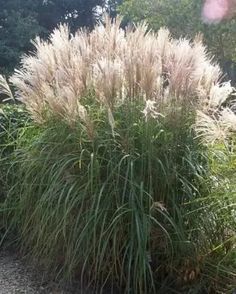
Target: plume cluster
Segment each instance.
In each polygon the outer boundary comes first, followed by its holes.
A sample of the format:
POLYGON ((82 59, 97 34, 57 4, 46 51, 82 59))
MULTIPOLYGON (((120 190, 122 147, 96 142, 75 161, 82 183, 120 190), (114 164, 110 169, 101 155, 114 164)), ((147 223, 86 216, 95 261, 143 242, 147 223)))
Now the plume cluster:
MULTIPOLYGON (((233 90, 230 83, 220 84, 222 74, 218 65, 213 62, 201 40, 198 36, 192 42, 186 39, 175 40, 170 35, 168 29, 162 27, 158 32, 148 31, 146 23, 139 24, 134 28, 128 27, 124 30, 120 26, 120 18, 113 21, 107 17, 104 24, 99 23, 91 33, 80 29, 75 35, 71 35, 67 26, 61 24, 51 35, 46 42, 37 38, 34 42, 36 52, 32 55, 22 57, 21 68, 15 72, 11 79, 11 83, 15 86, 18 99, 24 103, 36 121, 43 122, 49 113, 57 114, 72 123, 79 119, 84 123, 91 126, 90 116, 83 99, 88 93, 93 93, 100 106, 106 108, 110 117, 112 118, 113 109, 127 100, 133 101, 138 99, 152 106, 152 113, 160 113, 165 116, 179 108, 188 105, 198 111, 199 123, 195 123, 200 135, 204 134, 207 126, 216 120, 210 115, 220 110, 222 103, 226 100, 233 90)), ((231 121, 235 121, 234 113, 227 110, 222 113, 221 120, 225 117, 231 121)), ((145 111, 146 115, 151 111, 145 111)))

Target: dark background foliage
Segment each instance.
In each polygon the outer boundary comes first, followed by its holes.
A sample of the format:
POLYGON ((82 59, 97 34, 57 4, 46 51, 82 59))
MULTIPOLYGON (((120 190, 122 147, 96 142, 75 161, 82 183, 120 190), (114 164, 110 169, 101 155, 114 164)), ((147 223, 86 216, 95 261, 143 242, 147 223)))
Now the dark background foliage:
POLYGON ((67 22, 73 32, 80 27, 85 27, 91 29, 100 17, 102 12, 107 11, 112 17, 116 16, 118 12, 125 16, 125 23, 145 20, 149 23, 150 27, 156 30, 163 26, 167 26, 175 37, 184 36, 192 38, 198 33, 202 33, 204 40, 212 54, 214 54, 227 74, 227 79, 236 80, 236 20, 233 20, 214 25, 203 24, 201 17, 201 12, 202 0, 180 0, 176 1, 170 0, 6 0, 0 0, 0 73, 8 75, 18 66, 21 55, 32 50, 32 46, 30 40, 35 38, 36 35, 46 38, 51 31, 61 22, 67 22))
MULTIPOLYGON (((19 62, 19 59, 22 53, 29 51, 31 48, 30 40, 34 38, 38 34, 45 37, 61 22, 67 22, 70 26, 72 30, 82 27, 92 28, 98 17, 102 9, 106 9, 105 0, 7 0, 9 1, 0 0, 0 72, 6 73, 10 73, 19 62)), ((114 10, 114 0, 110 3, 112 6, 112 10, 114 10)))

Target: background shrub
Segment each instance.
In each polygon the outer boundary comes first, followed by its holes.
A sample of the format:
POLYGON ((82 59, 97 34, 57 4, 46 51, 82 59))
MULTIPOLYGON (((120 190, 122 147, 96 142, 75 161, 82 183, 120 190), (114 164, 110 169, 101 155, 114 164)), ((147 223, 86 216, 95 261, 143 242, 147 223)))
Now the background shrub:
POLYGON ((30 119, 28 113, 22 105, 10 104, 2 104, 0 107, 0 149, 1 171, 1 188, 5 187, 6 180, 4 180, 6 174, 6 170, 5 165, 14 151, 17 144, 17 139, 22 128, 26 126, 30 119))
MULTIPOLYGON (((30 118, 28 113, 22 105, 12 104, 2 104, 0 107, 0 164, 1 168, 0 171, 0 203, 2 204, 5 200, 5 198, 9 189, 8 182, 8 178, 10 175, 8 172, 12 162, 12 160, 15 155, 13 154, 15 149, 17 145, 17 140, 21 133, 23 128, 30 122, 30 118)), ((1 231, 4 226, 2 222, 3 218, 1 216, 0 222, 1 226, 1 231)))

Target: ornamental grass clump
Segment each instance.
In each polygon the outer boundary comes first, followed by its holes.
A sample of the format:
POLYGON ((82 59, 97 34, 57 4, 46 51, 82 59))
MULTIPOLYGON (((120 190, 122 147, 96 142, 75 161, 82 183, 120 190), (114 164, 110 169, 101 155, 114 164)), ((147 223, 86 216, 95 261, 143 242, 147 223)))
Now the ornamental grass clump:
POLYGON ((72 124, 79 119, 84 122, 89 122, 90 115, 83 99, 87 94, 93 92, 96 100, 100 106, 106 108, 111 117, 114 108, 125 102, 139 100, 145 102, 149 100, 155 101, 157 109, 165 115, 175 109, 172 104, 193 106, 201 110, 217 105, 225 96, 219 98, 220 93, 227 94, 225 89, 233 91, 228 84, 219 85, 219 80, 222 74, 218 65, 213 63, 199 37, 192 42, 186 39, 175 40, 171 38, 168 29, 162 28, 156 33, 148 30, 145 24, 138 25, 135 29, 128 28, 124 30, 120 28, 120 19, 113 22, 107 18, 105 25, 99 24, 91 33, 81 30, 74 35, 70 34, 68 27, 62 25, 52 33, 48 41, 36 39, 34 43, 36 51, 33 55, 23 57, 20 70, 17 70, 11 79, 12 84, 16 87, 18 98, 24 103, 37 122, 45 121, 50 114, 58 115, 72 124))
MULTIPOLYGON (((21 62, 21 68, 17 70, 10 81, 16 87, 18 99, 23 102, 36 121, 42 123, 52 116, 56 115, 65 120, 71 125, 78 120, 82 122, 91 136, 93 132, 93 127, 88 107, 85 103, 84 97, 92 93, 99 106, 107 110, 111 127, 113 128, 113 110, 126 101, 138 101, 148 104, 149 99, 155 106, 156 112, 169 117, 177 117, 183 109, 197 112, 196 129, 199 136, 208 138, 208 143, 213 142, 218 135, 222 138, 221 129, 224 135, 230 128, 228 119, 225 127, 224 119, 226 115, 221 115, 222 106, 233 91, 230 82, 221 83, 222 73, 218 65, 213 62, 199 36, 192 42, 186 39, 175 40, 171 38, 168 29, 162 28, 156 33, 148 30, 146 23, 138 25, 135 29, 129 28, 125 30, 120 28, 120 20, 118 19, 113 22, 107 17, 104 25, 97 25, 91 33, 80 29, 75 35, 71 35, 67 26, 61 25, 51 35, 48 41, 43 41, 38 38, 33 42, 36 48, 34 55, 24 56, 21 62), (213 123, 219 124, 213 128, 218 131, 220 123, 220 132, 212 134, 212 138, 209 137, 208 128, 212 131, 213 123), (215 117, 221 116, 220 120, 215 121, 215 117), (204 125, 208 121, 209 126, 204 125)), ((2 88, 4 95, 8 93, 9 88, 5 84, 2 88)), ((233 111, 230 119, 235 120, 233 111)), ((12 98, 11 91, 9 95, 12 98)))
POLYGON ((221 107, 233 90, 229 84, 220 84, 221 70, 213 63, 199 37, 192 42, 185 39, 173 40, 167 29, 161 29, 156 33, 147 30, 145 23, 133 28, 121 29, 119 19, 113 22, 107 18, 105 24, 98 24, 91 33, 81 30, 72 36, 66 26, 61 26, 53 32, 48 41, 35 40, 35 55, 22 57, 21 68, 10 79, 16 90, 17 99, 23 102, 34 120, 34 127, 26 129, 19 138, 14 160, 9 173, 16 173, 4 207, 6 221, 23 249, 46 265, 56 276, 68 279, 78 276, 86 285, 90 284, 101 294, 105 286, 121 293, 171 293, 175 290, 182 291, 189 289, 204 292, 233 290, 235 265, 227 262, 233 255, 233 249, 227 251, 224 246, 235 231, 235 219, 229 216, 231 227, 225 231, 218 205, 214 205, 209 194, 215 192, 216 203, 220 202, 225 214, 229 199, 211 189, 210 183, 214 182, 211 171, 217 164, 210 166, 208 158, 208 145, 211 140, 205 139, 206 129, 201 116, 219 121, 221 117, 234 119, 234 112, 221 107), (219 237, 218 232, 219 227, 226 233, 219 237))

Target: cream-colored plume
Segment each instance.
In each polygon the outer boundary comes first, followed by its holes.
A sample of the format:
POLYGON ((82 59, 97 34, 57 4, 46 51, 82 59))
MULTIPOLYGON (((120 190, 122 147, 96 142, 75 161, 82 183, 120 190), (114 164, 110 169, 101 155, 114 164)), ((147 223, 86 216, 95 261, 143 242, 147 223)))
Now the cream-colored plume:
MULTIPOLYGON (((79 119, 91 126, 90 115, 84 103, 84 97, 91 92, 96 93, 94 97, 101 107, 107 108, 110 118, 114 109, 126 101, 140 100, 150 105, 152 100, 156 110, 152 107, 152 112, 167 116, 171 108, 178 108, 188 105, 207 116, 219 110, 221 106, 233 90, 230 83, 220 84, 221 72, 218 65, 214 64, 200 38, 196 38, 192 43, 186 39, 173 40, 167 28, 162 28, 156 33, 148 30, 145 23, 139 24, 133 29, 129 27, 125 31, 120 26, 121 19, 113 21, 106 16, 105 24, 98 24, 91 33, 81 30, 71 35, 67 26, 61 24, 51 35, 48 41, 43 41, 38 38, 34 41, 35 49, 35 54, 30 56, 23 56, 20 69, 16 71, 11 80, 17 91, 17 98, 22 101, 35 119, 40 122, 44 121, 50 113, 59 115, 71 123, 79 119)), ((199 115, 201 124, 196 123, 196 128, 202 134, 203 120, 199 115)))

